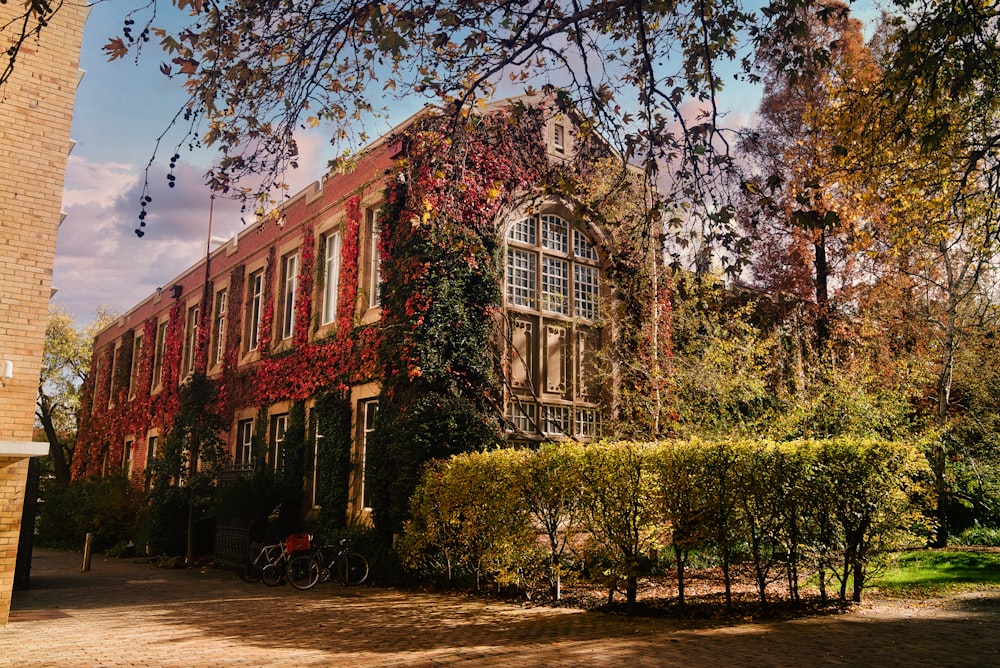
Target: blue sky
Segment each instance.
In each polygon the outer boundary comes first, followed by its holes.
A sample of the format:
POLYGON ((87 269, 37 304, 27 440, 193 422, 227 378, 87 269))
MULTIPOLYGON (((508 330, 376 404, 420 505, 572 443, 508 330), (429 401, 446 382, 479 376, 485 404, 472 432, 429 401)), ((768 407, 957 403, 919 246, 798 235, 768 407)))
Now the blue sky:
MULTIPOLYGON (((185 99, 180 82, 169 80, 157 71, 163 55, 152 41, 139 64, 129 59, 109 63, 101 49, 109 37, 120 33, 125 11, 133 4, 128 0, 96 3, 85 28, 80 67, 87 71, 78 89, 71 137, 77 142, 69 158, 63 203, 67 215, 59 234, 53 282, 58 291, 53 301, 75 315, 79 324, 88 323, 101 304, 127 310, 199 260, 204 252, 211 197, 201 178, 211 163, 212 155, 205 151, 195 154, 183 150, 176 170, 177 188, 167 188, 165 177, 168 160, 181 136, 175 131, 164 140, 150 175, 152 203, 144 238, 134 235, 144 171, 159 138, 185 99)), ((292 194, 320 178, 334 153, 320 130, 299 138, 300 168, 287 175, 292 194)), ((729 86, 723 99, 732 112, 727 124, 733 126, 750 122, 758 101, 754 90, 729 86)), ((227 236, 243 229, 238 206, 221 199, 216 201, 212 235, 227 236)), ((368 127, 369 136, 378 136, 417 110, 425 100, 416 98, 387 101, 397 112, 380 127, 368 127)), ((177 11, 163 1, 159 11, 177 11)))
MULTIPOLYGON (((109 37, 119 34, 129 0, 96 3, 86 24, 80 65, 86 72, 77 92, 71 138, 77 143, 68 160, 62 210, 68 214, 59 232, 53 282, 58 291, 52 302, 70 311, 81 325, 91 321, 98 306, 108 305, 124 312, 199 260, 204 254, 211 196, 202 179, 213 158, 211 152, 191 153, 184 149, 176 171, 177 187, 168 189, 164 174, 181 134, 173 131, 163 143, 150 177, 152 202, 143 239, 134 234, 145 167, 154 151, 156 141, 186 98, 179 82, 169 80, 157 71, 163 55, 153 41, 138 65, 130 59, 108 62, 101 49, 109 37)), ((334 151, 319 131, 299 138, 300 168, 287 175, 293 193, 320 179, 334 151)), ((223 199, 216 199, 212 236, 228 236, 243 229, 238 205, 223 199)), ((422 104, 422 100, 411 105, 401 104, 399 122, 422 104)), ((392 128, 387 122, 369 132, 373 137, 392 128)))

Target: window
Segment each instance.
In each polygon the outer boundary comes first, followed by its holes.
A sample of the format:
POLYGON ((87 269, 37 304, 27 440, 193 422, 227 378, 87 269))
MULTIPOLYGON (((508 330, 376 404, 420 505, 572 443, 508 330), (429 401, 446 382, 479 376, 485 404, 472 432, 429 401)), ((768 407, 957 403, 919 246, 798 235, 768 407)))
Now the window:
POLYGON ((154 354, 154 360, 152 378, 152 384, 153 388, 157 388, 161 385, 166 333, 168 322, 161 322, 158 326, 157 330, 154 354))
POLYGON ((280 299, 281 307, 281 339, 287 339, 293 337, 295 325, 295 304, 298 279, 298 254, 292 254, 282 258, 282 291, 280 299))
POLYGON ((238 467, 252 467, 253 463, 253 443, 254 421, 253 419, 240 420, 237 424, 237 434, 234 458, 234 464, 238 467))
POLYGON ((310 409, 309 418, 309 422, 312 426, 313 441, 312 464, 310 473, 311 481, 310 491, 311 505, 315 508, 319 508, 320 494, 319 488, 321 479, 319 473, 320 464, 319 459, 320 443, 324 436, 319 431, 319 421, 315 412, 310 409))
POLYGON ((258 349, 263 305, 263 269, 250 274, 248 283, 247 320, 247 351, 254 351, 258 349))
POLYGON ((536 302, 536 272, 537 254, 516 249, 508 248, 508 257, 507 286, 508 302, 513 305, 534 309, 536 302))
POLYGON ((147 437, 147 442, 145 466, 147 476, 146 479, 146 487, 148 490, 152 475, 152 467, 157 455, 158 436, 151 435, 147 437))
POLYGON ((508 413, 508 420, 515 430, 526 433, 536 433, 538 430, 536 424, 536 404, 519 401, 512 401, 509 406, 508 413))
POLYGON ((213 323, 213 357, 212 362, 214 366, 223 363, 225 352, 225 336, 228 292, 225 288, 216 293, 213 323))
POLYGON ((547 213, 525 217, 513 222, 506 236, 505 300, 507 309, 505 362, 509 394, 506 415, 509 433, 541 436, 595 438, 599 430, 599 399, 602 393, 600 375, 595 373, 594 362, 600 346, 600 258, 594 245, 586 234, 562 217, 547 213))
POLYGON ((592 439, 600 436, 600 413, 596 409, 582 408, 576 409, 575 436, 587 439, 592 439))
POLYGON ((372 209, 366 209, 366 226, 369 234, 370 244, 369 254, 370 256, 368 277, 369 281, 368 287, 369 299, 368 307, 373 308, 379 305, 380 288, 381 280, 379 244, 378 217, 378 212, 372 209))
POLYGON ((553 145, 557 152, 562 153, 565 151, 565 130, 563 124, 555 124, 553 128, 553 145))
POLYGON ((184 348, 184 357, 182 378, 193 372, 197 355, 198 338, 199 332, 200 308, 198 305, 192 307, 188 310, 186 326, 186 334, 184 348))
POLYGON ((111 353, 111 371, 109 381, 110 387, 108 401, 109 408, 114 406, 116 402, 116 396, 119 389, 117 381, 117 371, 121 362, 120 358, 121 352, 120 342, 116 342, 111 353))
POLYGON ((341 236, 338 232, 326 235, 324 246, 323 275, 323 287, 321 317, 321 324, 327 325, 336 321, 339 284, 341 245, 341 236))
POLYGON ((271 416, 270 431, 270 463, 273 469, 278 473, 283 465, 282 456, 282 449, 288 422, 288 413, 271 416))
POLYGON ((366 400, 360 402, 358 415, 360 427, 359 441, 360 447, 360 469, 361 474, 360 487, 360 496, 364 509, 370 509, 372 505, 368 486, 366 482, 368 475, 368 458, 367 453, 371 435, 374 431, 378 409, 378 400, 366 400))
POLYGON ((129 385, 129 397, 131 398, 135 396, 138 390, 138 376, 143 348, 143 339, 142 335, 137 335, 134 340, 129 385))
POLYGON ((134 439, 130 439, 125 441, 123 459, 123 471, 126 477, 131 477, 132 472, 134 439))
POLYGON ((507 305, 589 320, 599 319, 599 258, 593 245, 582 232, 569 226, 568 222, 557 216, 547 214, 525 218, 514 223, 508 234, 506 285, 507 305))
POLYGON ((550 435, 568 435, 571 433, 570 428, 570 417, 572 414, 572 408, 567 406, 542 406, 543 422, 542 429, 543 433, 550 435))

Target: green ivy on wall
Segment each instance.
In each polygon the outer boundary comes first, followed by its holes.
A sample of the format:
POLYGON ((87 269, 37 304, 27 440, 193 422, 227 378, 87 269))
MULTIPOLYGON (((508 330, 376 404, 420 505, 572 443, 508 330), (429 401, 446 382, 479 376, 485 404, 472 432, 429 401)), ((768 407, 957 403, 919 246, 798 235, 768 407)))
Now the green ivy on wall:
POLYGON ((314 416, 317 421, 317 433, 323 437, 319 439, 316 483, 319 491, 317 502, 321 507, 319 525, 327 530, 342 528, 347 524, 346 510, 349 499, 349 484, 351 469, 351 450, 352 442, 350 401, 344 391, 335 389, 323 392, 316 397, 314 408, 314 416))

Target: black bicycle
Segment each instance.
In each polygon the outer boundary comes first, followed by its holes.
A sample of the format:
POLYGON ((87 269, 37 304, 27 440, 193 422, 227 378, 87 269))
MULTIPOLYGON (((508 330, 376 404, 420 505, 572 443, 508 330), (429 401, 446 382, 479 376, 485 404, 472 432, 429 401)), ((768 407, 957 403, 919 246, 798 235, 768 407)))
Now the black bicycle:
POLYGON ((319 581, 326 582, 334 575, 345 585, 360 585, 368 578, 369 566, 364 556, 351 550, 350 539, 341 539, 337 545, 329 545, 318 548, 309 553, 293 556, 288 562, 286 572, 288 583, 297 589, 306 590, 313 588, 319 581))

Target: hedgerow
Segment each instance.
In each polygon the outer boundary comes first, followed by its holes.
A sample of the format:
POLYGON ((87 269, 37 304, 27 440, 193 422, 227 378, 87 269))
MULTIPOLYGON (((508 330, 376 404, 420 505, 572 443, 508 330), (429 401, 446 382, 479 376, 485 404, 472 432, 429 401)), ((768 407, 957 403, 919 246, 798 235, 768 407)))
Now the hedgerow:
POLYGON ((824 601, 835 584, 841 600, 860 600, 862 591, 885 554, 912 540, 920 527, 919 497, 927 463, 916 446, 871 439, 839 438, 778 443, 763 441, 667 441, 652 443, 553 444, 537 450, 501 450, 455 455, 427 466, 410 501, 410 513, 399 548, 402 563, 413 571, 455 584, 492 582, 501 585, 520 584, 526 591, 545 574, 556 596, 558 577, 570 570, 606 581, 609 601, 621 590, 630 604, 635 601, 639 578, 657 567, 655 556, 669 548, 678 579, 679 603, 683 604, 684 566, 692 549, 723 568, 727 598, 730 602, 730 573, 736 565, 753 571, 761 603, 767 604, 768 584, 785 579, 791 599, 798 599, 801 584, 811 575, 824 601), (541 465, 558 475, 547 477, 541 465))

